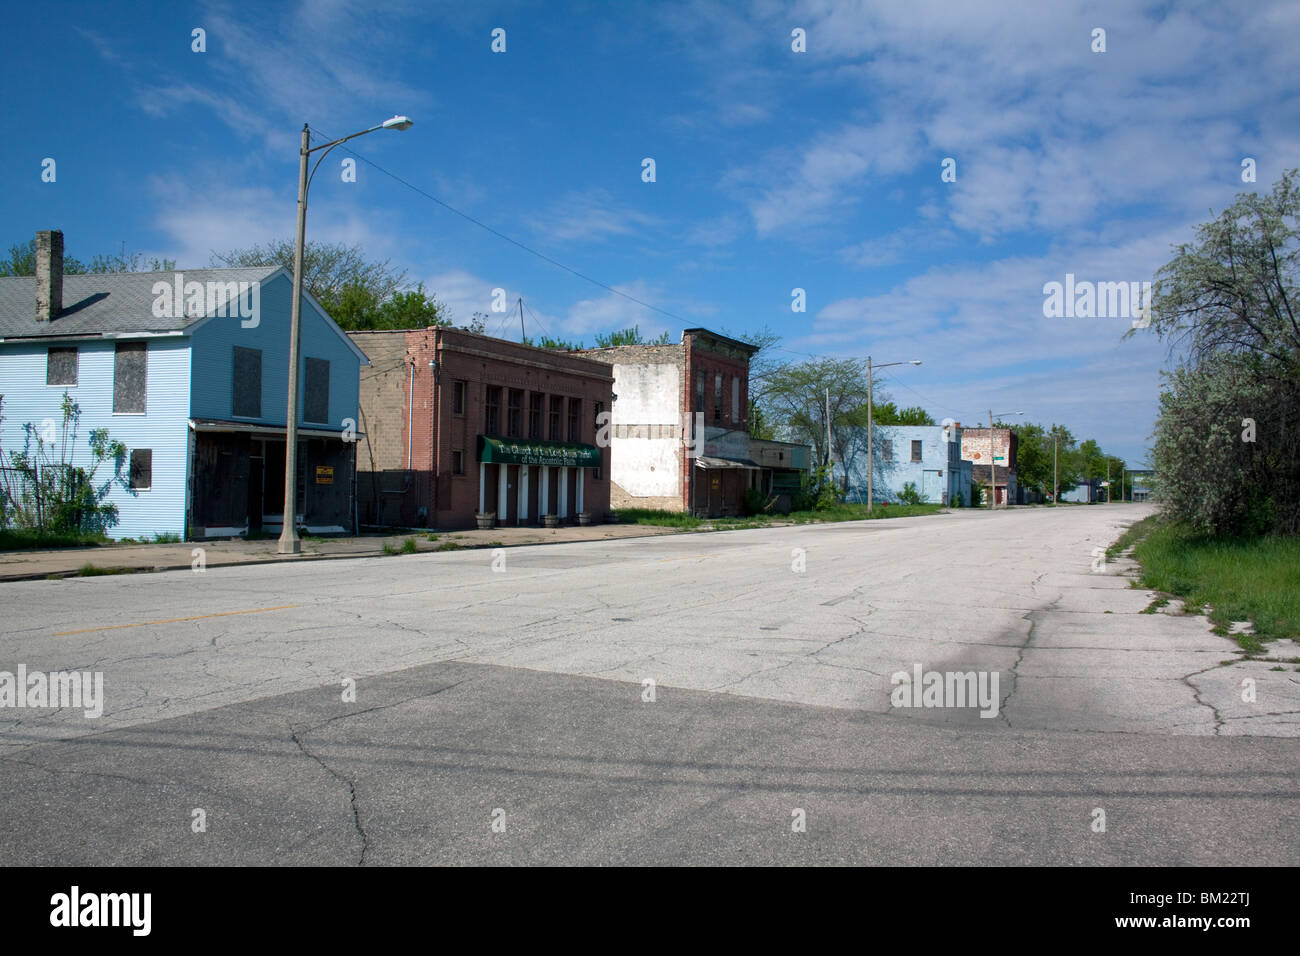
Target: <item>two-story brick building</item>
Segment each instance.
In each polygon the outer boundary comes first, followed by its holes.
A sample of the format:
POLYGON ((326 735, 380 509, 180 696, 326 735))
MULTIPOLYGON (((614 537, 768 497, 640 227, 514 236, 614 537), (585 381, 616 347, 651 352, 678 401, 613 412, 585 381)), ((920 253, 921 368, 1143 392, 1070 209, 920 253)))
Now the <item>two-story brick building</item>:
POLYGON ((596 448, 597 420, 613 403, 613 378, 609 365, 577 355, 532 347, 453 328, 431 327, 411 330, 350 332, 350 337, 372 360, 361 376, 361 437, 358 450, 359 504, 363 524, 454 529, 474 526, 477 514, 495 514, 498 524, 531 524, 548 514, 569 522, 583 515, 602 522, 609 511, 608 449, 596 448))
POLYGON ((1000 506, 1017 500, 1016 460, 1018 439, 1013 430, 1008 428, 963 428, 962 457, 973 464, 973 479, 978 484, 987 487, 991 481, 995 496, 995 503, 1000 506))
POLYGON ((572 353, 613 366, 615 400, 611 412, 611 502, 614 507, 645 508, 690 512, 702 515, 730 515, 742 512, 745 490, 758 485, 764 467, 753 459, 748 431, 748 370, 756 347, 701 328, 685 329, 678 344, 626 346, 582 350, 572 353))

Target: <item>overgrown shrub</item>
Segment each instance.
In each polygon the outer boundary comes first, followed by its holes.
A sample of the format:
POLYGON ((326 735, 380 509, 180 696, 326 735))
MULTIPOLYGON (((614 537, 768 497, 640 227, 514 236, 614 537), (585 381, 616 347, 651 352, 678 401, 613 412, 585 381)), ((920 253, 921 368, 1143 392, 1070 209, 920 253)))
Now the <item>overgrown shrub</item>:
POLYGON ((25 437, 23 451, 9 450, 9 469, 0 469, 0 528, 13 527, 57 535, 81 533, 101 534, 118 522, 118 507, 107 499, 114 480, 129 491, 129 483, 121 473, 128 451, 123 443, 110 439, 107 428, 91 429, 88 439, 91 456, 87 466, 74 464, 81 409, 65 390, 61 405, 61 421, 57 426, 51 421, 23 425, 25 437), (107 461, 114 462, 114 474, 109 479, 97 482, 98 469, 107 461))
POLYGON ((898 496, 900 503, 908 505, 917 505, 923 503, 922 495, 917 490, 915 482, 905 482, 902 490, 898 496))

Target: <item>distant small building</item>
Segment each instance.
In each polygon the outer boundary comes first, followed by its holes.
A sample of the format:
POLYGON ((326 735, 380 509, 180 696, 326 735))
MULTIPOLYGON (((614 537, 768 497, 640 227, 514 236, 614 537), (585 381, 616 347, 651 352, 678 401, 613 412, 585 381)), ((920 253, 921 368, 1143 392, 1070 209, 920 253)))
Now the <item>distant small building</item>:
POLYGON ((976 483, 987 487, 991 480, 996 505, 1004 505, 1018 500, 1016 465, 1018 438, 1011 428, 963 428, 962 457, 973 464, 973 478, 976 483), (995 467, 990 473, 990 465, 995 467))
POLYGON ((1128 493, 1129 499, 1136 502, 1149 501, 1154 495, 1154 471, 1149 469, 1140 469, 1127 472, 1127 477, 1130 483, 1128 493))
MULTIPOLYGON (((875 464, 871 478, 873 501, 894 503, 900 501, 907 485, 913 485, 923 502, 954 506, 959 500, 965 505, 971 505, 971 463, 962 459, 963 431, 959 425, 942 426, 876 426, 872 439, 875 464)), ((846 492, 850 500, 867 501, 867 465, 865 428, 860 437, 853 436, 847 444, 860 452, 849 463, 846 492)), ((842 483, 845 473, 843 463, 836 463, 835 470, 842 483)))

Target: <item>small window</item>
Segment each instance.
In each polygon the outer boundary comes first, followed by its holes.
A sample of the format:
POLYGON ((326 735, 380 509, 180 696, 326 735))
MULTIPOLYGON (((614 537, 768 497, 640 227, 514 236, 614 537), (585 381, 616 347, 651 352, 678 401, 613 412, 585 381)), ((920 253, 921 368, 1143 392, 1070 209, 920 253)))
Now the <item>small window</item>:
POLYGON ((455 381, 453 384, 453 414, 460 415, 464 415, 466 407, 466 382, 462 381, 455 381))
POLYGON ((911 440, 911 462, 922 462, 922 440, 911 440))
POLYGON ((47 366, 47 385, 76 385, 78 369, 78 350, 74 347, 58 347, 48 349, 47 366))
POLYGON ((308 357, 305 361, 304 421, 316 423, 329 423, 329 382, 330 364, 328 360, 308 357))
POLYGON ((129 487, 133 490, 149 490, 152 485, 152 449, 133 449, 130 454, 129 487))
POLYGON ((885 461, 889 461, 893 460, 893 455, 892 440, 884 439, 886 440, 882 440, 882 459, 885 461))
POLYGON ((262 350, 235 346, 233 358, 232 413, 238 417, 260 418, 261 414, 262 380, 262 350))
POLYGON ((721 421, 723 402, 723 378, 722 373, 716 371, 714 385, 714 396, 713 419, 716 422, 721 421))
POLYGON ((731 380, 731 389, 732 415, 731 419, 733 423, 739 424, 741 420, 740 409, 740 378, 734 375, 731 380))
POLYGON ((488 386, 485 393, 485 418, 484 433, 494 436, 500 434, 500 417, 501 395, 501 386, 488 386))
POLYGON ((696 372, 696 411, 701 412, 705 411, 705 389, 704 374, 701 370, 696 372))
POLYGON ((147 380, 147 342, 123 342, 117 344, 115 349, 113 414, 144 414, 146 410, 147 380))
POLYGON ((464 454, 463 450, 452 450, 452 475, 462 476, 465 474, 464 459, 464 454))

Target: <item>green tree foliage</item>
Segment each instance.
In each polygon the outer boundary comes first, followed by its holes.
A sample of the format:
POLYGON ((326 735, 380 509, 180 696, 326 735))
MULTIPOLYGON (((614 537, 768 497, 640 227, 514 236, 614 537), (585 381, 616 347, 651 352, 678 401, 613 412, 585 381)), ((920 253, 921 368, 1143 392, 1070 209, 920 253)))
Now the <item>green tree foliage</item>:
POLYGON ((1151 330, 1184 350, 1184 359, 1169 376, 1157 424, 1153 460, 1163 504, 1174 517, 1211 534, 1300 533, 1300 333, 1300 300, 1296 297, 1300 269, 1300 186, 1295 169, 1286 172, 1269 194, 1243 193, 1215 219, 1198 227, 1195 241, 1178 246, 1175 257, 1157 272, 1153 290, 1151 330))
POLYGON ((124 488, 130 487, 121 472, 128 453, 125 444, 110 438, 107 428, 93 429, 88 436, 89 464, 76 464, 75 457, 81 409, 65 390, 61 405, 61 420, 56 434, 47 434, 45 424, 24 424, 25 441, 23 451, 9 450, 9 468, 0 472, 0 528, 18 527, 53 534, 82 533, 102 533, 118 522, 118 507, 107 498, 115 479, 124 488), (98 469, 107 461, 115 462, 114 477, 97 482, 98 469))
POLYGON ((903 426, 933 426, 937 424, 931 415, 919 406, 897 409, 893 401, 885 401, 873 407, 872 419, 878 425, 903 426))
POLYGON ((816 462, 827 463, 834 454, 843 462, 851 439, 848 428, 866 424, 866 361, 855 359, 813 359, 797 364, 788 364, 775 369, 768 383, 765 403, 773 421, 790 440, 812 445, 816 462), (829 398, 832 449, 827 446, 827 394, 829 398))
POLYGON ((639 326, 634 326, 609 333, 597 333, 596 338, 596 347, 601 348, 620 346, 645 345, 666 345, 671 344, 670 334, 666 331, 656 338, 647 341, 639 330, 639 326))
POLYGON ((1196 368, 1179 367, 1170 375, 1161 402, 1152 457, 1161 502, 1174 516, 1203 533, 1229 536, 1300 532, 1300 392, 1300 380, 1278 376, 1274 362, 1266 356, 1225 354, 1203 359, 1196 368))
MULTIPOLYGON (((106 255, 97 254, 88 265, 77 258, 65 255, 63 262, 64 273, 69 275, 88 274, 103 274, 150 271, 169 271, 175 269, 175 261, 153 258, 148 260, 139 252, 127 253, 124 246, 119 254, 106 255)), ((34 238, 22 243, 12 245, 4 258, 0 258, 0 276, 26 276, 35 274, 36 244, 34 238)))
MULTIPOLYGON (((408 287, 406 271, 394 269, 388 260, 370 261, 359 246, 308 241, 304 250, 303 265, 303 286, 344 330, 402 329, 452 325, 450 310, 420 285, 408 287)), ((222 267, 282 267, 293 273, 295 244, 290 238, 259 245, 212 254, 212 265, 222 267)))

